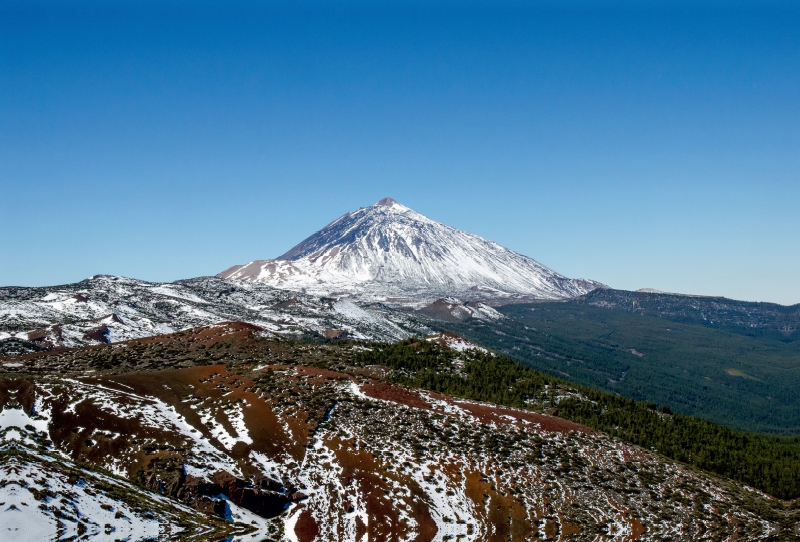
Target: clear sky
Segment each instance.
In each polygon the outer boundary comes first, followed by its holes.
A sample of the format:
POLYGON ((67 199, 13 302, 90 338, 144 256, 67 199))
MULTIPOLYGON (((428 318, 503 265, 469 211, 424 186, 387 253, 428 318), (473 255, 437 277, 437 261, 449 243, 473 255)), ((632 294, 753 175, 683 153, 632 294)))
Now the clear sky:
POLYGON ((800 9, 773 3, 687 2, 676 8, 674 3, 615 2, 600 10, 578 2, 304 3, 207 3, 83 2, 7 2, 0 4, 0 285, 48 285, 78 281, 98 272, 165 281, 217 273, 234 264, 277 256, 342 214, 389 196, 434 219, 499 242, 570 277, 590 278, 624 289, 644 288, 794 304, 800 297, 800 9))

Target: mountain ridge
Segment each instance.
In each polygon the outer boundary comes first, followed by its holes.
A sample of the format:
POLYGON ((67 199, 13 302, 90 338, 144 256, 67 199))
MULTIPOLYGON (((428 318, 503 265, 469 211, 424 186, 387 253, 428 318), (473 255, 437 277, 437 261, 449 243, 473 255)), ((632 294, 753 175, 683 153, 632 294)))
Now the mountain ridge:
POLYGON ((360 307, 348 301, 306 295, 273 288, 265 284, 234 282, 212 277, 201 277, 168 283, 154 283, 117 276, 97 275, 78 283, 49 287, 0 287, 0 352, 57 348, 112 342, 170 333, 184 329, 227 321, 245 321, 263 328, 265 333, 297 338, 308 336, 319 337, 335 331, 336 335, 365 340, 398 340, 427 330, 407 315, 386 307, 376 306, 360 307))

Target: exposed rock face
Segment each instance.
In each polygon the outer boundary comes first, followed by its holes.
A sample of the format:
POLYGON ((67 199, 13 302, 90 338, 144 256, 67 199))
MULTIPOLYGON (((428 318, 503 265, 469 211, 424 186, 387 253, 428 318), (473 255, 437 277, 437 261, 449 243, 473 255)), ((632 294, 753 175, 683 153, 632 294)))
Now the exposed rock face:
POLYGON ((204 512, 225 517, 227 510, 225 501, 229 501, 264 518, 272 518, 284 512, 291 503, 302 500, 305 496, 301 493, 284 487, 281 483, 264 476, 257 476, 252 480, 246 480, 221 470, 212 474, 209 479, 184 474, 184 457, 179 454, 161 453, 147 458, 141 469, 134 476, 134 480, 151 490, 174 498, 204 512))
POLYGON ((303 493, 284 488, 280 483, 265 477, 258 477, 251 482, 240 479, 224 471, 219 471, 212 476, 213 486, 208 494, 215 495, 224 495, 237 505, 253 512, 262 517, 269 518, 277 516, 286 510, 291 503, 301 500, 305 497, 303 493))
POLYGON ((451 296, 473 301, 480 300, 498 302, 539 299, 564 299, 584 294, 602 285, 594 281, 566 278, 533 260, 485 239, 434 221, 387 197, 375 204, 344 215, 278 258, 271 260, 258 260, 231 268, 217 275, 222 278, 268 284, 274 287, 323 295, 345 296, 362 301, 379 301, 418 308, 439 298, 451 296))

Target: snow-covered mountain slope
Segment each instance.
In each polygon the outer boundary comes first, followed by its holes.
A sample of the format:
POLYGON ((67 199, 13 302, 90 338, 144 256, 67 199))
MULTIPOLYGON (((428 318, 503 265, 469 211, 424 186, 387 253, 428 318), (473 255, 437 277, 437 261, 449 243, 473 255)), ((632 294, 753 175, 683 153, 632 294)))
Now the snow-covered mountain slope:
POLYGON ((264 284, 236 282, 210 277, 204 277, 169 283, 155 283, 114 276, 96 276, 78 283, 44 288, 0 288, 0 340, 24 341, 45 348, 116 342, 129 339, 163 334, 198 326, 227 321, 239 321, 255 324, 269 333, 299 337, 306 333, 371 340, 398 340, 416 333, 424 333, 428 330, 408 315, 377 305, 360 307, 347 300, 326 299, 276 289, 264 284))
POLYGON ((497 302, 532 299, 564 299, 584 294, 602 285, 594 281, 567 278, 531 259, 478 236, 436 222, 387 197, 374 205, 346 214, 313 235, 277 259, 256 261, 232 267, 217 276, 222 278, 268 284, 274 287, 320 295, 351 298, 364 301, 378 301, 419 308, 441 297, 458 297, 470 302, 479 300, 497 302))

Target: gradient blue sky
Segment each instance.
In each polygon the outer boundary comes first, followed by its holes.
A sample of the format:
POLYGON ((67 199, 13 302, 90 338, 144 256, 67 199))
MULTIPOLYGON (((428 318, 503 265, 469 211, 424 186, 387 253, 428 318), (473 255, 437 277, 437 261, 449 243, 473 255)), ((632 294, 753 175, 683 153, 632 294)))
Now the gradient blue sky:
POLYGON ((434 219, 499 242, 568 276, 596 279, 617 288, 643 288, 793 304, 800 301, 800 10, 775 3, 687 3, 676 5, 615 2, 600 10, 578 2, 508 4, 475 2, 343 4, 214 3, 120 3, 5 2, 0 15, 0 285, 47 285, 77 281, 99 272, 165 281, 219 272, 233 264, 277 256, 340 215, 388 195, 434 219))

